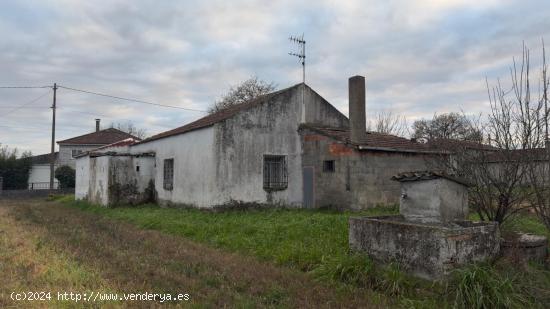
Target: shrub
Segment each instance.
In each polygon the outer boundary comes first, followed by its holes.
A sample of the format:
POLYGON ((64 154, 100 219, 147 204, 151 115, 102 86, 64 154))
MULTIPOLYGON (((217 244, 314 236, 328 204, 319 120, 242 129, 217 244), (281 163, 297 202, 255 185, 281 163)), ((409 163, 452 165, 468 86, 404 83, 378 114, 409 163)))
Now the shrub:
POLYGON ((66 165, 58 167, 55 171, 55 177, 59 182, 61 188, 74 188, 75 186, 75 170, 69 166, 66 165))

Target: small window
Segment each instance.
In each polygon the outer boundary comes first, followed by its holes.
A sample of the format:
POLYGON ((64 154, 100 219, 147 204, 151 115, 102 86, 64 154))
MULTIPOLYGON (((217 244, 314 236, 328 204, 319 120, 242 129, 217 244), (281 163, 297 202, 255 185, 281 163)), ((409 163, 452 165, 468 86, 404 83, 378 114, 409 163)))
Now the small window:
POLYGON ((140 167, 138 164, 136 167, 136 172, 139 172, 140 171, 140 167))
POLYGON ((324 172, 328 172, 330 173, 335 172, 335 161, 333 160, 325 160, 323 163, 323 170, 324 172))
POLYGON ((286 156, 266 155, 264 157, 264 180, 263 185, 264 189, 269 190, 282 190, 286 189, 288 185, 287 170, 286 156))
POLYGON ((73 158, 74 158, 79 155, 84 151, 81 150, 71 150, 72 159, 73 158))
POLYGON ((164 162, 164 168, 163 166, 164 175, 163 180, 164 178, 163 185, 164 189, 167 190, 172 190, 173 188, 174 165, 174 159, 165 159, 164 162))

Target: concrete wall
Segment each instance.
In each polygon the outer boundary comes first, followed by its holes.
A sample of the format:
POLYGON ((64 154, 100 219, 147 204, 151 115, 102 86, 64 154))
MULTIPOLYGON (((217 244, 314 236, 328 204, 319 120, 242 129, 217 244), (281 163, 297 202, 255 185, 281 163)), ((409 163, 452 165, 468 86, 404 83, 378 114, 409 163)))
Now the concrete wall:
POLYGON ((198 207, 209 207, 213 205, 223 203, 216 185, 216 170, 214 140, 215 131, 213 127, 207 127, 183 134, 165 138, 142 144, 131 146, 131 153, 146 152, 155 152, 155 160, 154 182, 158 201, 162 204, 186 204, 198 207), (163 186, 163 165, 165 159, 174 159, 174 169, 173 190, 166 190, 163 186))
MULTIPOLYGON (((50 164, 33 164, 29 173, 28 183, 29 185, 29 189, 41 189, 41 188, 45 189, 49 189, 50 175, 50 164), (32 183, 43 183, 38 187, 34 186, 34 188, 30 188, 32 183), (43 184, 47 184, 46 188, 42 186, 43 184)), ((58 188, 58 180, 54 178, 54 188, 58 188)), ((54 169, 59 166, 55 165, 54 169)))
POLYGON ((392 176, 405 171, 425 170, 430 156, 423 154, 357 150, 345 144, 307 129, 301 130, 303 149, 303 166, 310 166, 314 168, 315 207, 330 207, 360 209, 372 207, 379 205, 396 204, 400 202, 400 183, 391 180, 392 176), (324 160, 335 160, 335 173, 323 172, 323 164, 324 160))
POLYGON ((448 226, 421 224, 404 221, 403 216, 383 216, 379 217, 349 218, 349 244, 351 249, 366 252, 373 259, 383 262, 398 262, 403 269, 417 276, 427 279, 439 279, 450 273, 452 269, 471 263, 494 259, 498 255, 500 244, 500 231, 496 222, 463 222, 461 226, 448 226))
POLYGON ((401 182, 402 196, 401 194, 400 213, 408 220, 426 223, 446 223, 457 220, 466 220, 468 215, 468 191, 467 187, 450 180, 442 178, 437 179, 403 182, 401 182))
POLYGON ((90 156, 83 156, 85 157, 80 157, 76 159, 75 166, 76 164, 75 173, 75 199, 79 200, 82 199, 87 199, 88 197, 90 185, 90 156))
POLYGON ((292 94, 294 100, 293 105, 299 105, 298 102, 301 102, 301 95, 302 87, 305 89, 304 96, 306 103, 306 123, 315 124, 320 124, 329 127, 349 127, 349 121, 347 117, 340 112, 332 105, 312 89, 308 86, 302 86, 294 91, 292 94))
POLYGON ((302 182, 301 145, 298 129, 302 113, 301 102, 303 89, 306 103, 306 121, 331 126, 348 126, 347 118, 321 97, 307 86, 300 85, 272 97, 268 101, 209 127, 170 137, 130 147, 132 153, 143 152, 154 152, 156 156, 156 167, 155 178, 157 197, 161 203, 189 204, 198 207, 212 207, 236 201, 262 203, 278 203, 290 206, 300 206, 302 202, 302 182), (285 155, 287 162, 288 186, 285 190, 267 191, 263 189, 263 155, 285 155), (163 189, 163 160, 174 158, 174 188, 170 190, 163 189))
POLYGON ((91 202, 97 204, 105 205, 109 205, 109 197, 108 199, 109 191, 109 161, 110 157, 106 156, 102 156, 100 157, 90 158, 89 161, 90 170, 89 175, 89 180, 88 195, 87 199, 91 202))
POLYGON ((72 150, 89 151, 104 145, 59 145, 59 155, 57 163, 59 167, 60 166, 67 165, 73 168, 75 168, 76 165, 75 160, 72 156, 72 150))
POLYGON ((154 194, 154 186, 155 162, 154 157, 148 156, 132 156, 128 155, 120 156, 115 156, 103 155, 105 156, 93 157, 86 156, 80 157, 76 160, 76 182, 75 199, 86 199, 94 203, 103 205, 132 204, 138 204, 143 202, 152 201, 154 194))

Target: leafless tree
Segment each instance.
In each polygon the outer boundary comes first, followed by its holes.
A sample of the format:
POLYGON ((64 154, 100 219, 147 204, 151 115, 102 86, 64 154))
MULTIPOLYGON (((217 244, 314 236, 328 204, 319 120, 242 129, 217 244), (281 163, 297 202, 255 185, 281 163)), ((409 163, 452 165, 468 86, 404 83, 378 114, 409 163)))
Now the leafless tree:
POLYGON ((271 92, 275 90, 276 86, 274 83, 270 82, 269 83, 259 79, 254 76, 247 80, 235 86, 230 87, 228 93, 224 95, 221 99, 215 102, 213 106, 209 108, 209 114, 214 113, 234 105, 248 101, 257 97, 271 92))
MULTIPOLYGON (((533 138, 531 142, 532 146, 539 149, 532 151, 532 158, 528 167, 528 180, 532 193, 530 201, 535 212, 548 229, 550 229, 550 148, 548 126, 549 109, 548 108, 548 90, 550 87, 550 78, 548 75, 548 67, 546 61, 544 40, 542 42, 542 62, 541 77, 539 80, 539 93, 536 108, 537 113, 528 119, 530 127, 533 127, 533 138)), ((530 87, 527 82, 525 88, 530 87)))
POLYGON ((403 137, 408 136, 408 125, 405 117, 401 115, 395 113, 391 111, 384 111, 376 114, 376 117, 373 119, 369 119, 367 123, 367 130, 381 133, 394 135, 403 137))
POLYGON ((453 112, 437 115, 436 113, 431 120, 424 119, 418 120, 413 123, 413 138, 420 140, 428 141, 436 139, 452 139, 469 141, 482 142, 482 132, 472 125, 472 119, 469 118, 464 114, 453 112))
POLYGON ((147 132, 145 129, 136 127, 133 122, 129 121, 121 123, 122 122, 114 123, 114 122, 110 124, 110 128, 115 128, 124 132, 128 133, 137 137, 140 139, 143 139, 147 137, 147 132))
POLYGON ((539 99, 532 100, 529 51, 524 45, 522 58, 519 63, 514 62, 510 69, 511 89, 505 88, 499 80, 491 87, 487 81, 487 87, 490 104, 490 111, 481 127, 469 121, 468 126, 485 136, 487 145, 469 142, 455 143, 446 149, 450 154, 451 160, 439 160, 445 163, 445 168, 458 175, 469 179, 473 186, 470 191, 470 204, 478 213, 482 220, 489 220, 501 223, 525 208, 534 207, 548 225, 550 193, 547 186, 550 182, 549 157, 545 147, 548 112, 546 105, 546 92, 548 82, 543 68, 543 81, 542 94, 539 99))

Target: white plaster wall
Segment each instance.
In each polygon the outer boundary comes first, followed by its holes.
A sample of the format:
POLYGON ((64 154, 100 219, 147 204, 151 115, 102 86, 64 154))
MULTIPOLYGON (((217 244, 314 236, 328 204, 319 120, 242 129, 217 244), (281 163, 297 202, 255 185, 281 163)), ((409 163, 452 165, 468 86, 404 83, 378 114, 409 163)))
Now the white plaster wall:
MULTIPOLYGON (((40 183, 40 189, 46 182, 49 186, 50 178, 50 164, 33 164, 29 173, 28 183, 29 185, 29 190, 31 187, 31 183, 40 183)), ((58 180, 54 178, 54 188, 58 188, 58 180)), ((49 187, 44 187, 42 189, 49 189, 49 187)), ((57 168, 56 164, 53 169, 57 168)))
POLYGON ((83 156, 85 157, 80 157, 76 159, 75 178, 76 176, 75 185, 75 199, 79 200, 88 198, 90 179, 90 156, 83 156))
POLYGON ((199 207, 210 207, 220 203, 220 192, 216 186, 216 177, 214 153, 214 127, 207 127, 182 134, 130 147, 131 153, 156 152, 153 168, 155 176, 154 180, 158 198, 161 203, 171 202, 169 203, 187 204, 199 207), (163 185, 163 167, 164 159, 174 158, 174 181, 172 190, 164 190, 163 185))
MULTIPOLYGON (((297 87, 271 98, 268 102, 242 112, 233 117, 215 125, 216 131, 216 149, 217 187, 220 191, 220 200, 221 204, 229 202, 233 200, 246 202, 271 203, 300 207, 302 203, 302 181, 301 142, 298 132, 301 116, 301 88, 297 87), (264 155, 286 155, 287 165, 288 185, 287 189, 268 192, 263 187, 263 173, 264 155)), ((306 107, 310 102, 307 96, 306 101, 306 107)))
POLYGON ((109 174, 109 165, 110 157, 106 156, 89 158, 90 166, 90 179, 88 193, 88 199, 93 203, 104 205, 109 205, 108 194, 108 190, 109 182, 108 184, 109 174))

